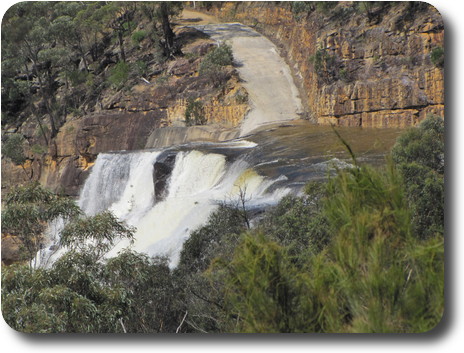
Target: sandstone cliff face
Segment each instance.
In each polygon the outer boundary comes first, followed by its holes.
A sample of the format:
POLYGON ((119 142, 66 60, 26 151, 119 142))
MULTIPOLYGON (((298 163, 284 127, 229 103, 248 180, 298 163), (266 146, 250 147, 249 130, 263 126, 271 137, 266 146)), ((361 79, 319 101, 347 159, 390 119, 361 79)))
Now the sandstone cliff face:
POLYGON ((253 26, 276 43, 292 68, 301 90, 301 95, 312 119, 321 124, 331 123, 348 126, 383 127, 403 127, 412 125, 423 119, 429 112, 444 116, 444 70, 431 62, 431 54, 434 48, 444 48, 444 26, 440 15, 436 9, 426 3, 401 3, 370 9, 370 13, 354 6, 352 2, 339 2, 338 6, 323 13, 316 9, 296 14, 291 3, 228 3, 214 10, 216 14, 224 19, 237 21, 253 26))

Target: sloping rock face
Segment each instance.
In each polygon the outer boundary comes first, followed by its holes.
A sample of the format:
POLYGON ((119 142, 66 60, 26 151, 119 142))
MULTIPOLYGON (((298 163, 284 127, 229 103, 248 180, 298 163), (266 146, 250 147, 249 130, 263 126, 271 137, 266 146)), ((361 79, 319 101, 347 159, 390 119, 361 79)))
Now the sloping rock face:
MULTIPOLYGON (((2 158, 2 188, 8 189, 12 186, 33 180, 39 180, 42 184, 58 192, 63 192, 69 195, 77 196, 79 188, 85 180, 88 174, 88 169, 93 165, 98 153, 116 150, 132 150, 144 148, 147 139, 152 130, 158 128, 163 117, 163 113, 157 110, 150 112, 139 112, 135 113, 123 112, 106 112, 96 113, 68 121, 59 132, 46 153, 40 154, 29 151, 29 160, 25 163, 24 168, 14 165, 8 158, 2 158)), ((33 142, 35 137, 29 137, 33 142)))
POLYGON ((385 127, 402 127, 414 125, 429 113, 444 115, 444 69, 431 60, 432 52, 444 46, 444 25, 440 15, 436 9, 426 3, 412 2, 378 5, 368 9, 362 8, 354 2, 341 2, 334 8, 323 11, 314 6, 298 13, 295 3, 246 2, 242 3, 228 3, 212 11, 225 20, 241 22, 252 26, 275 42, 290 65, 300 89, 302 99, 312 119, 320 124, 336 124, 346 126, 385 127))
POLYGON ((51 151, 51 158, 45 159, 40 169, 40 180, 42 184, 51 187, 58 185, 68 194, 77 196, 79 188, 87 177, 88 171, 99 153, 115 150, 131 150, 142 149, 150 132, 158 127, 163 116, 161 111, 155 110, 151 112, 117 113, 106 112, 93 114, 69 123, 60 132, 51 151))

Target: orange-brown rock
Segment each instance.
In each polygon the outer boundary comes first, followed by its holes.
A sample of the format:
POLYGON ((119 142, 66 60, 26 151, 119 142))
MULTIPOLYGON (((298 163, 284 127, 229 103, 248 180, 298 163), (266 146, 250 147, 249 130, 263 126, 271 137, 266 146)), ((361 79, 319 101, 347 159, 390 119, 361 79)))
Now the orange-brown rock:
POLYGON ((297 15, 292 12, 292 3, 245 2, 241 3, 226 3, 220 8, 214 8, 216 14, 226 19, 238 21, 252 26, 275 42, 292 68, 305 105, 312 119, 321 124, 333 123, 343 125, 383 127, 388 126, 406 127, 421 120, 430 112, 444 116, 444 69, 436 67, 431 61, 431 52, 435 48, 444 46, 444 26, 440 15, 436 9, 425 3, 397 3, 374 7, 371 14, 362 11, 352 2, 339 2, 338 6, 325 13, 315 8, 297 15), (331 60, 320 72, 316 72, 314 57, 319 50, 331 60))
POLYGON ((21 257, 20 244, 19 240, 12 236, 8 234, 2 234, 1 243, 1 258, 2 264, 9 265, 16 262, 23 260, 21 257))

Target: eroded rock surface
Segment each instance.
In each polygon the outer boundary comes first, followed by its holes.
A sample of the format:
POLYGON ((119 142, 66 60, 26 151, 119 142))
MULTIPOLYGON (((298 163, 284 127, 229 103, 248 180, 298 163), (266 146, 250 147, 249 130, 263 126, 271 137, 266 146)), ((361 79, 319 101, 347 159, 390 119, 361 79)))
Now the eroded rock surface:
POLYGON ((386 127, 403 127, 415 124, 429 113, 444 115, 444 71, 432 62, 431 55, 434 48, 444 48, 444 26, 442 18, 436 9, 425 3, 413 3, 405 2, 374 7, 371 13, 358 9, 352 2, 339 2, 338 6, 326 12, 315 9, 297 14, 290 3, 270 3, 249 2, 245 3, 227 3, 220 8, 214 7, 213 11, 224 20, 241 22, 252 26, 258 31, 273 40, 291 67, 301 93, 301 99, 312 120, 321 124, 335 124, 347 126, 386 127), (319 50, 319 68, 315 68, 315 60, 319 50))

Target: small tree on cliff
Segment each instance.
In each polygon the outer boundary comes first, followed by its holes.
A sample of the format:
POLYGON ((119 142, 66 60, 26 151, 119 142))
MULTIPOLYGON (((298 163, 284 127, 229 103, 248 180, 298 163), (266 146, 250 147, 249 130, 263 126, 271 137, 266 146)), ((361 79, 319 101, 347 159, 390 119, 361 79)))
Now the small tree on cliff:
POLYGON ((215 87, 219 87, 226 81, 227 75, 226 71, 224 69, 225 67, 233 64, 233 56, 232 47, 226 43, 222 43, 213 49, 205 56, 200 65, 199 70, 199 74, 208 78, 212 82, 215 87))
POLYGON ((19 134, 11 134, 8 138, 2 145, 2 154, 11 159, 14 164, 21 166, 28 179, 32 178, 27 173, 25 167, 24 169, 24 164, 27 160, 24 150, 24 144, 25 140, 23 136, 19 134))
POLYGON ((199 100, 195 100, 192 98, 188 98, 187 105, 185 113, 185 122, 187 126, 198 125, 204 125, 207 123, 207 119, 205 115, 203 103, 199 100))

